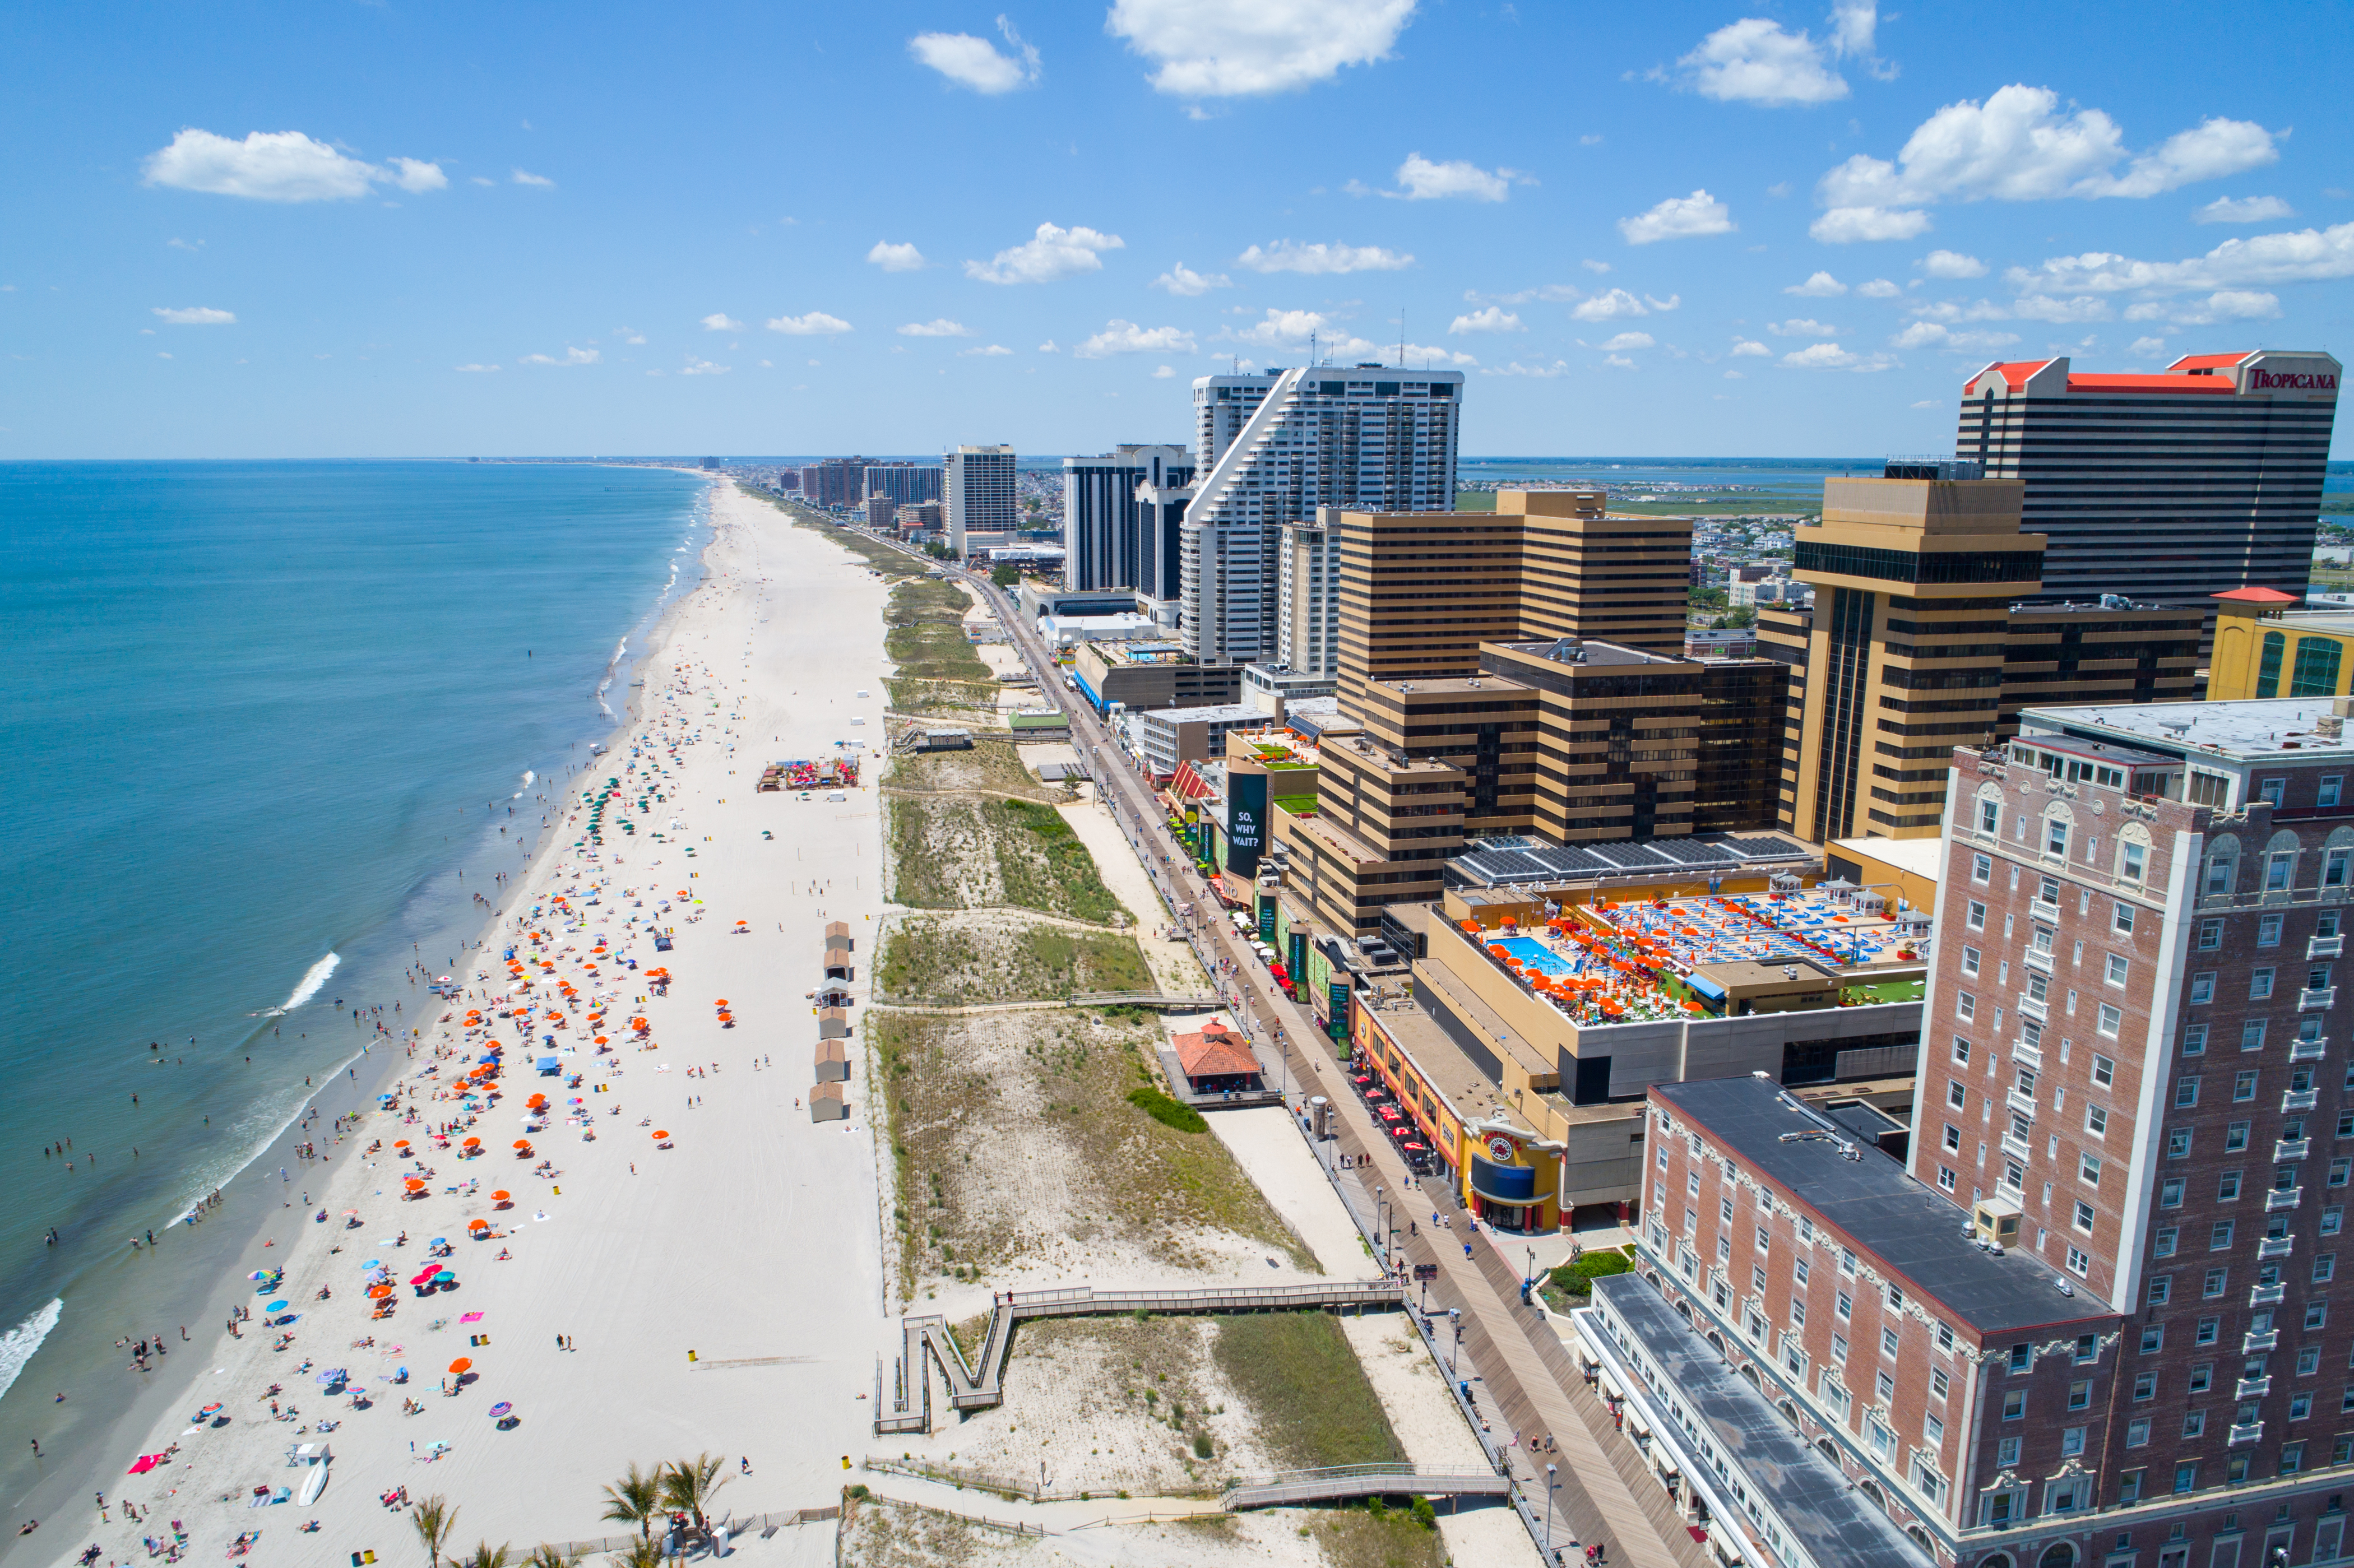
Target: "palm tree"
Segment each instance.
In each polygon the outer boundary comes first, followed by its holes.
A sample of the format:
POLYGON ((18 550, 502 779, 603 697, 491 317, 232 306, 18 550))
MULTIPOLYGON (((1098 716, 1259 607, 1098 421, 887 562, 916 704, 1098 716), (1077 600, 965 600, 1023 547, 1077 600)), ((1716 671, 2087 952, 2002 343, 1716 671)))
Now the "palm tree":
POLYGON ((504 1543, 494 1548, 484 1542, 479 1542, 474 1554, 458 1561, 458 1568, 509 1568, 511 1546, 504 1543))
POLYGON ((714 1495, 730 1478, 726 1474, 724 1457, 705 1453, 692 1460, 673 1462, 663 1467, 662 1476, 662 1500, 665 1505, 686 1511, 692 1516, 698 1534, 705 1529, 705 1510, 714 1495))
POLYGON ((418 1501, 413 1507, 412 1522, 419 1540, 428 1552, 428 1568, 438 1568, 441 1561, 441 1548, 452 1531, 458 1509, 448 1503, 443 1495, 437 1494, 418 1501))
POLYGON ((542 1542, 524 1563, 521 1568, 573 1568, 579 1560, 577 1555, 567 1553, 565 1550, 552 1544, 542 1542))
POLYGON ((615 1568, 663 1568, 664 1559, 661 1546, 648 1539, 643 1539, 610 1559, 615 1568))
POLYGON ((660 1466, 652 1473, 643 1472, 633 1461, 623 1478, 604 1488, 606 1506, 599 1518, 606 1521, 640 1524, 642 1538, 650 1539, 651 1522, 661 1510, 664 1471, 660 1466))

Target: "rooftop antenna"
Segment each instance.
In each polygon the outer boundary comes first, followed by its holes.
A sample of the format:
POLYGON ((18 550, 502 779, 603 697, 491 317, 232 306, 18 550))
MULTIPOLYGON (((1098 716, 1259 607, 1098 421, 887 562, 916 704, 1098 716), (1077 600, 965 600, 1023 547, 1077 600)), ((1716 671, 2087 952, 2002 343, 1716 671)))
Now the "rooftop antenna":
POLYGON ((1398 367, 1402 369, 1405 368, 1405 307, 1401 303, 1399 319, 1400 328, 1398 367))
POLYGON ((1311 340, 1309 365, 1313 367, 1318 362, 1317 357, 1317 334, 1311 329, 1310 338, 1311 340))

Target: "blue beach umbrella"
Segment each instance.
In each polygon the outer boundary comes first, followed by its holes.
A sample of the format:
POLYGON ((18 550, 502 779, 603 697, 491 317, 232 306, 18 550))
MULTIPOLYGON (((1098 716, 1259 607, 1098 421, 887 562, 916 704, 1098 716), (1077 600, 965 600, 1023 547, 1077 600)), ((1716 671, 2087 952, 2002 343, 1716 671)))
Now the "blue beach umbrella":
POLYGON ((266 1304, 265 1310, 273 1313, 285 1310, 290 1304, 286 1301, 282 1299, 266 1304))

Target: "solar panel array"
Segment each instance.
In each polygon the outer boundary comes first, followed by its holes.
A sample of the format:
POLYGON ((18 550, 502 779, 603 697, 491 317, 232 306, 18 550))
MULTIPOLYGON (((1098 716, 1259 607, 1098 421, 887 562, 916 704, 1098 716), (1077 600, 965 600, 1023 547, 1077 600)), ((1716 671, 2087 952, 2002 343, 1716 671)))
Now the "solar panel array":
POLYGON ((1584 844, 1565 847, 1487 848, 1457 857, 1452 867, 1470 880, 1488 886, 1506 886, 1635 873, 1739 865, 1749 861, 1788 861, 1808 858, 1805 851, 1784 840, 1764 837, 1735 837, 1713 841, 1677 839, 1584 844))

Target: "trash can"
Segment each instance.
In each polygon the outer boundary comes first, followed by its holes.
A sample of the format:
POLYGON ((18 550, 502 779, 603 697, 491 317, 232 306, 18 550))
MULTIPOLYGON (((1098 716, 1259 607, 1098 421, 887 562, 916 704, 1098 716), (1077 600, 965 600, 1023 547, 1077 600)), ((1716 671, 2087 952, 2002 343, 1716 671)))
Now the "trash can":
POLYGON ((1310 1098, 1310 1103, 1312 1132, 1315 1138, 1320 1140, 1331 1137, 1330 1118, 1330 1103, 1326 1097, 1317 1096, 1310 1098))

